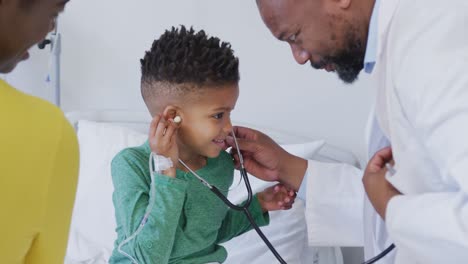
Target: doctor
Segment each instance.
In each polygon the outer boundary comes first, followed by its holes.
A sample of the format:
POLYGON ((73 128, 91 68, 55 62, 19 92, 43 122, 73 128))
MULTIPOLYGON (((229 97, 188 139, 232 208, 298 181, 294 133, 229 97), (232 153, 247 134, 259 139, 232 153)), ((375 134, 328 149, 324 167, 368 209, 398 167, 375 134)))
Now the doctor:
POLYGON ((377 93, 375 110, 370 117, 367 136, 369 163, 365 172, 344 164, 328 164, 311 160, 307 161, 286 152, 263 133, 238 126, 236 133, 240 139, 240 148, 244 151, 247 171, 262 179, 286 183, 306 197, 307 205, 306 211, 310 244, 318 246, 338 245, 345 246, 364 246, 366 259, 373 258, 394 243, 397 247, 377 263, 468 263, 468 30, 468 2, 464 0, 441 1, 432 0, 257 0, 262 19, 276 38, 289 44, 295 59, 300 64, 310 63, 313 68, 336 72, 343 81, 352 83, 362 69, 373 76, 377 93), (391 174, 386 167, 387 163, 394 164, 391 174))

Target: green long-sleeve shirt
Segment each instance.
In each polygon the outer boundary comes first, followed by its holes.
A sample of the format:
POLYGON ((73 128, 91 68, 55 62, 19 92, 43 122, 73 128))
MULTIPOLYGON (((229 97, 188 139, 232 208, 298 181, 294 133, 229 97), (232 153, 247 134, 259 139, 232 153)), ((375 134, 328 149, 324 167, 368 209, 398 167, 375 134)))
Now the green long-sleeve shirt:
MULTIPOLYGON (((183 171, 177 170, 176 178, 156 174, 154 182, 155 192, 155 203, 147 222, 137 237, 122 247, 123 251, 133 257, 140 263, 155 263, 159 264, 170 263, 188 263, 193 264, 225 261, 227 254, 226 250, 219 244, 252 229, 250 224, 242 212, 231 210, 215 195, 194 176, 183 171)), ((141 146, 123 150, 113 159, 111 167, 114 187, 113 200, 117 225, 117 237, 109 263, 131 263, 130 259, 118 252, 117 248, 120 243, 134 233, 140 224, 150 199, 150 187, 151 181, 148 162, 151 151, 147 142, 141 146)), ((234 167, 231 157, 222 150, 217 158, 208 158, 206 166, 197 171, 199 175, 218 188, 226 195, 229 188, 232 183, 234 167)), ((255 196, 249 208, 258 225, 263 226, 269 224, 269 214, 262 211, 258 200, 255 196)))

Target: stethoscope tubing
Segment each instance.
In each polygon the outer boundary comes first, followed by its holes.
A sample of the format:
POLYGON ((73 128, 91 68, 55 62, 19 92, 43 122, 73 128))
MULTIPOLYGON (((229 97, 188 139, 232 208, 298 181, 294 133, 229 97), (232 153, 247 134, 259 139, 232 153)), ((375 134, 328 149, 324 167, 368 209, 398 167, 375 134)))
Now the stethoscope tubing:
POLYGON ((212 192, 216 195, 228 206, 234 210, 245 212, 244 213, 255 230, 277 259, 280 263, 285 264, 286 263, 281 256, 276 250, 269 240, 266 237, 255 222, 248 208, 251 204, 253 195, 250 183, 245 168, 240 168, 240 172, 245 183, 246 188, 248 193, 248 197, 246 202, 241 206, 236 205, 230 202, 228 198, 221 193, 217 187, 212 185, 209 186, 205 184, 212 192))
POLYGON ((378 255, 373 258, 362 263, 363 264, 372 264, 376 262, 384 257, 389 253, 396 247, 394 246, 396 245, 392 244, 390 246, 383 251, 378 255))

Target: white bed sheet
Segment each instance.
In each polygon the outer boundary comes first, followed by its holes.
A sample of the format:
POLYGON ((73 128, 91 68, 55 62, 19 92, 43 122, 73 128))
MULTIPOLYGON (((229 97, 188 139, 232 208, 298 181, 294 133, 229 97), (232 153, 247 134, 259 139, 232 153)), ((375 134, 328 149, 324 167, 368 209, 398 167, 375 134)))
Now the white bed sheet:
MULTIPOLYGON (((68 112, 67 117, 78 129, 81 152, 80 176, 70 232, 70 238, 65 263, 69 264, 86 263, 106 263, 111 253, 115 236, 115 224, 113 207, 111 198, 112 186, 110 175, 110 161, 119 150, 125 147, 139 145, 146 139, 146 133, 150 119, 149 114, 138 112, 110 111, 68 112)), ((303 202, 298 200, 291 210, 271 213, 271 222, 269 226, 262 228, 266 235, 288 263, 301 263, 338 264, 342 263, 342 257, 339 248, 312 248, 307 246, 306 228, 303 202)), ((326 161, 342 161, 357 165, 357 161, 352 154, 335 147, 330 146, 319 140, 314 141, 303 137, 298 137, 282 132, 254 127, 266 133, 279 142, 284 144, 289 151, 305 158, 315 158, 326 161), (287 145, 283 143, 296 143, 287 145)), ((224 244, 229 254, 226 263, 275 263, 276 261, 263 242, 253 230, 224 244)), ((245 196, 243 185, 230 192, 229 198, 233 201, 241 201, 245 196)), ((272 184, 251 177, 251 181, 254 191, 260 191, 272 184)))

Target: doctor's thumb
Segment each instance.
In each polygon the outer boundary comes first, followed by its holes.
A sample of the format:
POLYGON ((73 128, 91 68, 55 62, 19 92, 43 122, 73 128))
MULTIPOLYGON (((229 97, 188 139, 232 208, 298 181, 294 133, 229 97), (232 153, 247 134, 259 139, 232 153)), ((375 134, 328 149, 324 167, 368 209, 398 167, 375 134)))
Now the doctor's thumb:
POLYGON ((380 156, 379 157, 387 162, 391 161, 393 159, 393 155, 391 146, 383 148, 376 153, 376 156, 380 156))
POLYGON ((393 156, 391 147, 386 147, 376 152, 369 162, 369 166, 370 165, 373 167, 382 168, 386 165, 385 164, 393 160, 393 156))
MULTIPOLYGON (((239 149, 243 151, 254 152, 257 150, 257 143, 253 141, 245 139, 240 138, 236 138, 238 145, 239 149)), ((237 148, 236 144, 233 137, 231 136, 227 136, 226 139, 226 143, 232 147, 235 148, 237 148)))

